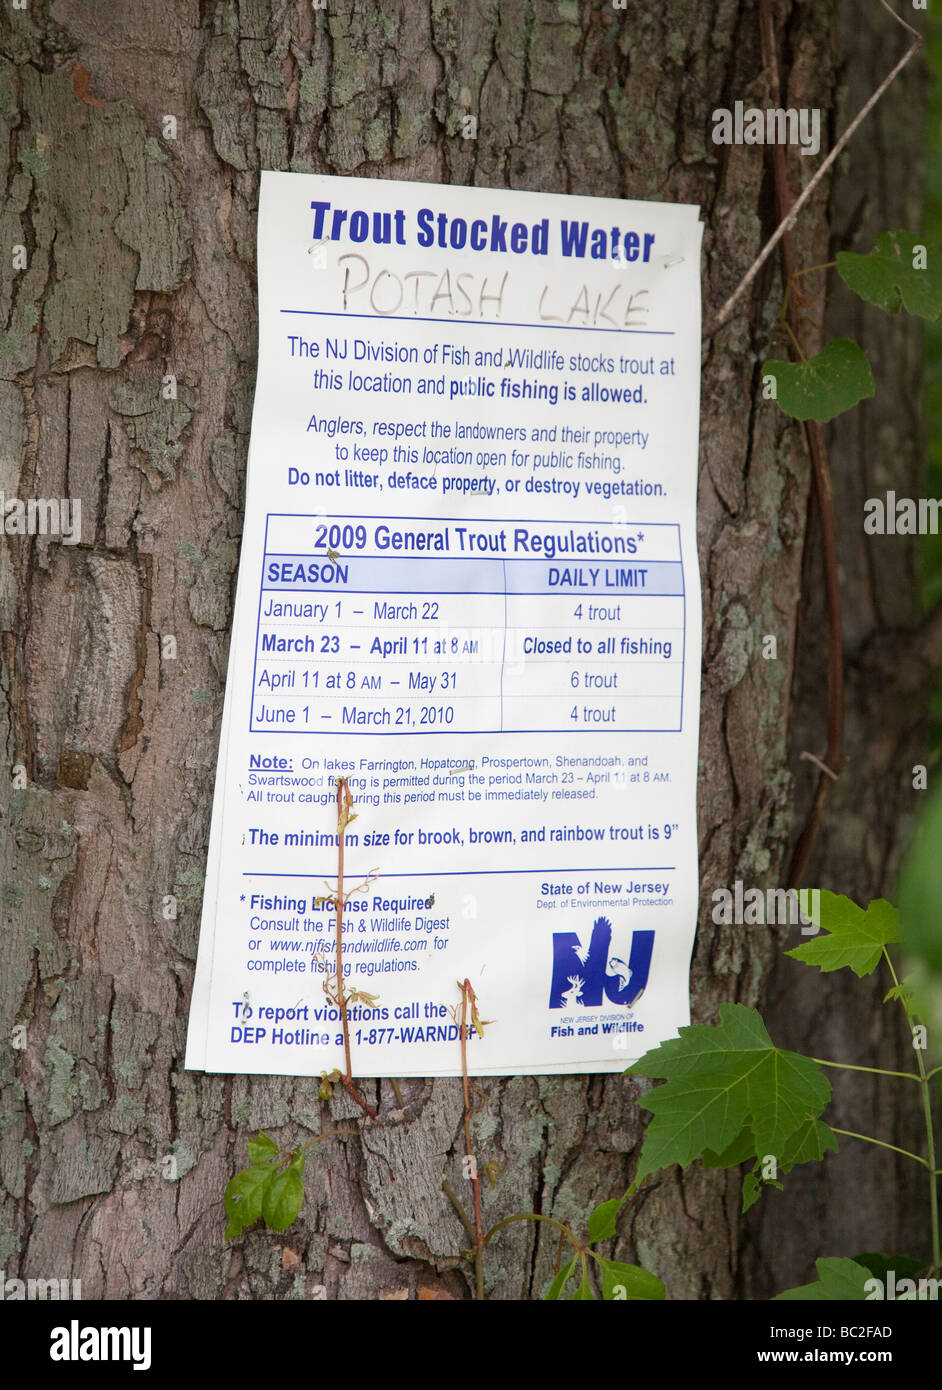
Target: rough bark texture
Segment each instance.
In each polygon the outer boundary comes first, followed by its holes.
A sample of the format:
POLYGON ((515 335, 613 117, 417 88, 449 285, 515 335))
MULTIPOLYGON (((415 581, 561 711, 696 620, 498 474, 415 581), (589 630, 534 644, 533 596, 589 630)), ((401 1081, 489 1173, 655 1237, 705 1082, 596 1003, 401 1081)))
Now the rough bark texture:
MULTIPOLYGON (((25 788, 0 778, 0 1037, 25 1024, 26 1048, 0 1047, 0 1266, 11 1276, 80 1276, 85 1297, 303 1298, 324 1283, 331 1298, 470 1297, 463 1232, 440 1189, 443 1176, 463 1192, 460 1081, 404 1082, 404 1111, 387 1084, 363 1083, 382 1116, 367 1128, 342 1090, 324 1107, 314 1081, 196 1075, 182 1070, 237 559, 256 344, 254 241, 259 169, 289 169, 695 202, 704 208, 706 316, 736 284, 774 223, 768 161, 761 148, 713 146, 710 113, 739 99, 767 105, 755 7, 746 0, 629 1, 623 12, 596 0, 393 0, 390 4, 295 0, 34 0, 28 11, 0 11, 0 117, 8 160, 0 226, 0 485, 8 496, 82 498, 83 544, 9 538, 0 549, 0 741, 8 768, 25 768, 25 788), (222 1191, 257 1126, 292 1144, 341 1119, 362 1132, 315 1149, 302 1218, 283 1236, 257 1231, 231 1247, 223 1241, 222 1191), (464 114, 478 116, 477 140, 460 138, 464 114), (27 246, 28 268, 10 271, 14 245, 27 246), (177 660, 161 659, 161 637, 176 636, 177 660), (168 892, 182 905, 176 921, 160 914, 168 892), (160 382, 172 372, 178 398, 165 400, 160 382)), ((704 900, 718 884, 780 882, 793 825, 797 749, 789 743, 803 560, 814 589, 817 557, 805 555, 810 475, 799 431, 760 398, 758 369, 780 301, 779 271, 771 264, 756 293, 704 352, 700 511, 705 645, 699 802, 704 900), (779 660, 761 659, 761 636, 778 635, 779 660)), ((616 1076, 481 1081, 476 1149, 505 1170, 484 1194, 486 1218, 534 1209, 579 1223, 591 1206, 628 1186, 643 1126, 637 1086, 616 1076)), ((657 1270, 674 1298, 766 1293, 768 1265, 786 1278, 816 1254, 873 1246, 874 1213, 827 1187, 848 1229, 824 1251, 815 1231, 780 1264, 778 1216, 738 1217, 738 1179, 694 1168, 653 1181, 622 1221, 613 1252, 657 1270)), ((872 777, 903 773, 924 690, 883 705, 866 675, 885 635, 913 618, 902 584, 875 578, 852 520, 846 564, 853 745, 865 778, 834 806, 816 877, 848 892, 881 888, 896 851, 898 798, 872 777), (865 762, 876 719, 881 739, 875 763, 865 762), (859 798, 882 786, 879 815, 859 798)), ((867 317, 860 324, 885 391, 842 448, 847 515, 852 518, 871 461, 885 488, 913 479, 914 343, 867 317)), ((761 1001, 777 947, 773 933, 715 927, 704 910, 692 972, 695 1017, 712 1021, 719 1000, 761 1001)), ((833 3, 775 3, 790 104, 834 110, 839 39, 833 3)), ((498 1236, 487 1255, 487 1295, 508 1300, 538 1296, 552 1274, 557 1238, 522 1222, 498 1236)), ((867 226, 906 220, 918 140, 911 133, 866 170, 879 196, 867 226)), ((866 997, 852 990, 831 1013, 835 1054, 874 1045, 866 997)), ((820 748, 823 705, 820 650, 802 655, 800 747, 820 748)), ((829 236, 827 189, 805 211, 796 235, 802 264, 824 260, 829 236)), ((887 18, 856 26, 857 86, 887 60, 887 18)), ((814 1221, 824 1188, 798 1188, 803 1230, 814 1221)), ((903 1198, 884 1218, 887 1241, 906 1235, 903 1198)), ((794 184, 817 163, 788 152, 794 184)), ((899 110, 916 111, 920 89, 909 79, 899 110)), ((846 196, 833 226, 846 236, 846 196)))

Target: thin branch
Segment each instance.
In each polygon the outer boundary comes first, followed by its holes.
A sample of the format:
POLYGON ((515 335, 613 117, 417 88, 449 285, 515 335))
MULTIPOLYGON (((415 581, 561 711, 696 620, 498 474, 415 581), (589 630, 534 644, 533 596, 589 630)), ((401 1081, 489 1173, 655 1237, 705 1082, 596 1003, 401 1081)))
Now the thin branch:
POLYGON ((704 337, 709 339, 726 323, 739 299, 752 283, 759 271, 780 241, 793 226, 798 215, 863 122, 893 82, 924 42, 923 37, 897 14, 885 0, 878 0, 885 10, 914 37, 914 42, 861 109, 782 220, 740 282, 724 304, 704 337))

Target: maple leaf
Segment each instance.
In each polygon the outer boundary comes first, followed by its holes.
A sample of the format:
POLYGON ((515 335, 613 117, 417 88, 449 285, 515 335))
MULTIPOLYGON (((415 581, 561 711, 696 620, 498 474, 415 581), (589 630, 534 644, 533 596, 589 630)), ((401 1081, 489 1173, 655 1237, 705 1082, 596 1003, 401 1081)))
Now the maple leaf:
POLYGON ((900 940, 899 914, 897 909, 884 899, 873 900, 865 910, 848 897, 821 890, 819 904, 812 907, 810 914, 813 922, 824 929, 826 933, 787 952, 789 956, 820 968, 823 974, 847 966, 860 978, 874 970, 882 957, 884 946, 900 940))
POLYGON ((628 1073, 662 1079, 667 1083, 649 1092, 639 1103, 653 1114, 647 1127, 634 1188, 646 1175, 677 1163, 684 1167, 706 1151, 715 1164, 717 1155, 738 1163, 751 1154, 783 1156, 808 1121, 817 1119, 831 1098, 831 1087, 816 1061, 774 1046, 758 1012, 733 1002, 720 1005, 720 1024, 681 1027, 678 1038, 667 1040, 628 1069, 628 1073), (751 1143, 743 1143, 746 1128, 751 1132, 751 1143))

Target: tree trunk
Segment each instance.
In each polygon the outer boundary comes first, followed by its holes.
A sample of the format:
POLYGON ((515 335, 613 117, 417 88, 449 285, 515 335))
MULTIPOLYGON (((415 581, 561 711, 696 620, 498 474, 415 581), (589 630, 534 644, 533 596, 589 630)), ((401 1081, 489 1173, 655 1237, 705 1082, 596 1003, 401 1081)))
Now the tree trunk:
MULTIPOLYGON (((746 0, 629 1, 625 10, 581 0, 394 0, 389 4, 294 0, 34 1, 29 11, 0 11, 0 112, 8 154, 0 240, 0 485, 8 496, 81 498, 82 544, 11 536, 0 550, 0 726, 10 774, 0 779, 1 1034, 26 1043, 0 1049, 0 1265, 9 1275, 81 1277, 84 1297, 303 1298, 324 1284, 329 1298, 471 1297, 465 1235, 440 1187, 464 1190, 461 1080, 404 1081, 401 1111, 389 1083, 361 1083, 382 1117, 370 1126, 340 1088, 325 1106, 314 1079, 201 1075, 182 1070, 240 534, 257 335, 254 263, 259 170, 271 168, 700 203, 705 221, 705 322, 739 281, 776 222, 767 151, 711 144, 712 109, 767 101, 756 8, 746 0), (360 1133, 313 1149, 302 1217, 282 1236, 260 1229, 226 1244, 221 1193, 257 1127, 292 1145, 339 1121, 360 1133), (464 114, 477 115, 477 139, 461 138, 464 114), (23 245, 27 268, 11 270, 11 248, 23 245)), ((703 903, 692 977, 694 1018, 710 1022, 723 999, 762 1005, 778 944, 773 933, 712 925, 711 891, 720 885, 781 883, 808 774, 800 749, 821 752, 824 707, 821 653, 806 640, 796 689, 796 635, 819 622, 820 557, 807 545, 810 474, 800 431, 761 397, 759 369, 782 297, 778 262, 773 260, 730 323, 705 345, 699 511, 704 647, 699 804, 703 903), (779 660, 762 660, 762 635, 777 635, 779 660)), ((882 889, 895 857, 911 742, 925 708, 926 676, 884 704, 871 690, 895 630, 913 620, 905 593, 876 593, 864 556, 853 440, 887 430, 905 444, 872 457, 883 487, 911 488, 919 455, 907 434, 917 401, 916 338, 861 314, 859 335, 876 360, 881 396, 834 436, 847 523, 846 593, 853 771, 835 801, 810 882, 868 895, 882 889), (892 768, 901 781, 870 818, 858 809, 892 768), (877 763, 864 752, 879 725, 877 763)), ((531 1210, 574 1222, 629 1185, 644 1125, 637 1084, 616 1076, 487 1079, 477 1083, 477 1154, 504 1170, 484 1190, 485 1220, 531 1210)), ((657 1271, 672 1297, 717 1298, 769 1291, 766 1271, 783 1241, 773 1196, 745 1223, 739 1216, 738 1176, 693 1168, 653 1179, 622 1219, 613 1254, 657 1271)), ((775 2, 788 105, 834 109, 840 41, 834 4, 775 2)), ((792 1177, 778 1206, 808 1237, 774 1272, 780 1288, 804 1260, 910 1237, 906 1202, 865 1211, 826 1187, 842 1221, 841 1248, 822 1248, 811 1223, 821 1188, 792 1177)), ((552 1275, 558 1239, 533 1222, 502 1231, 485 1256, 488 1297, 538 1298, 552 1275)), ((919 157, 911 126, 922 92, 907 72, 894 111, 908 113, 908 140, 881 153, 882 184, 862 148, 851 167, 879 190, 865 230, 918 219, 911 182, 919 157)), ((782 1012, 840 1001, 835 1056, 874 1047, 868 992, 793 983, 784 981, 782 1012)), ((800 264, 823 262, 831 236, 846 237, 848 193, 837 195, 832 227, 825 187, 802 213, 795 235, 800 264)), ((891 20, 877 11, 853 33, 853 90, 890 66, 891 20)), ((787 152, 792 188, 818 164, 787 152)), ((906 1131, 907 1120, 885 1112, 883 1137, 906 1131)))

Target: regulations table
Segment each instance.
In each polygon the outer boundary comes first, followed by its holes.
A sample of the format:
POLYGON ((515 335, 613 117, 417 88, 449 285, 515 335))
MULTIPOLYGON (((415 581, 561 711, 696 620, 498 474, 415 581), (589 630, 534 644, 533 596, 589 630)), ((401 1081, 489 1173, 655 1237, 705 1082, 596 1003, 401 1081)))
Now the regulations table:
POLYGON ((449 520, 415 517, 302 516, 271 513, 267 518, 257 626, 250 729, 303 733, 359 733, 385 727, 403 733, 679 731, 682 726, 685 589, 679 527, 668 524, 449 520))

